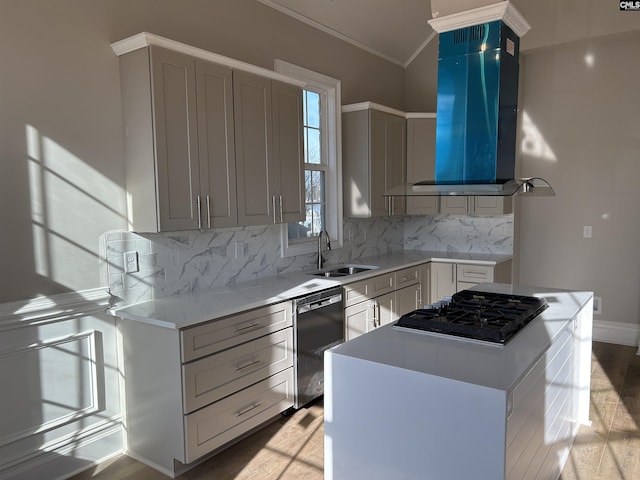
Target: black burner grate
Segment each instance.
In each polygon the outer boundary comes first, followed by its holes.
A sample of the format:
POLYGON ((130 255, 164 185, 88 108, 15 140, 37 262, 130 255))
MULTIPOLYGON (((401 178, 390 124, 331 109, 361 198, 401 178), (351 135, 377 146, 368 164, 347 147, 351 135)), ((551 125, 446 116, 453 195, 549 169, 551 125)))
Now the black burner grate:
POLYGON ((548 307, 547 302, 542 298, 468 290, 464 290, 455 294, 450 303, 434 308, 416 310, 402 316, 395 325, 402 327, 434 332, 443 333, 503 344, 513 337, 516 333, 548 307))

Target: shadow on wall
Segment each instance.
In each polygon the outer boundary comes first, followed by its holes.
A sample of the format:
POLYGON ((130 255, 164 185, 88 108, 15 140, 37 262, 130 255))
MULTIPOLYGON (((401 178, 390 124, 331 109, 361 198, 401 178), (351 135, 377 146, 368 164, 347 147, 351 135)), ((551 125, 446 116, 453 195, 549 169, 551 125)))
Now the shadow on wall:
POLYGON ((69 292, 86 289, 87 285, 99 285, 99 256, 96 252, 100 237, 104 231, 104 225, 127 225, 124 189, 101 174, 82 160, 31 125, 26 125, 26 139, 30 197, 34 268, 36 275, 58 285, 69 292))

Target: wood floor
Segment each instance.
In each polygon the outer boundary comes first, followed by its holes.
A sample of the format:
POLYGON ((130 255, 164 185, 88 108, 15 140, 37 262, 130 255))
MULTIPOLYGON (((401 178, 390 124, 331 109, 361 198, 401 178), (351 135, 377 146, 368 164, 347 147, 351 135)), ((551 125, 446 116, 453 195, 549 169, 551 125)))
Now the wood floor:
MULTIPOLYGON (((637 348, 593 342, 590 426, 582 426, 562 475, 561 480, 593 480, 640 479, 640 356, 635 355, 637 348)), ((323 478, 323 409, 321 401, 288 417, 284 417, 181 476, 180 480, 319 480, 323 478)), ((169 478, 123 455, 73 477, 73 480, 156 480, 169 478)))

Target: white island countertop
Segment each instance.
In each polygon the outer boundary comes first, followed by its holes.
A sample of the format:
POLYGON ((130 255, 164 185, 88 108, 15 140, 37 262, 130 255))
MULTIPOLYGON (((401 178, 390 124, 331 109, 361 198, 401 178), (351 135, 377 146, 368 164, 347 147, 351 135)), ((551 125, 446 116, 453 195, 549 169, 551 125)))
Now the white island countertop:
POLYGON ((389 324, 325 351, 325 423, 324 474, 326 480, 436 480, 489 479, 493 480, 550 479, 559 477, 580 424, 588 421, 591 364, 592 292, 563 290, 485 283, 472 288, 476 290, 546 298, 549 307, 529 323, 502 347, 475 343, 444 335, 431 335, 389 324))
POLYGON ((472 288, 474 290, 529 296, 544 297, 548 304, 548 308, 519 332, 504 346, 483 342, 476 342, 449 335, 431 334, 399 327, 389 324, 381 327, 332 349, 333 354, 353 357, 363 360, 499 390, 508 391, 535 362, 567 324, 593 297, 593 292, 561 290, 490 283, 485 283, 472 288))
POLYGON ((375 266, 375 269, 341 278, 326 278, 313 276, 306 272, 289 273, 271 277, 267 277, 201 292, 184 293, 114 308, 109 311, 112 315, 161 327, 176 329, 184 328, 244 311, 292 299, 333 287, 346 284, 398 269, 428 262, 437 262, 460 263, 493 266, 511 259, 512 255, 473 253, 403 250, 389 253, 365 257, 349 262, 350 265, 357 264, 375 266))

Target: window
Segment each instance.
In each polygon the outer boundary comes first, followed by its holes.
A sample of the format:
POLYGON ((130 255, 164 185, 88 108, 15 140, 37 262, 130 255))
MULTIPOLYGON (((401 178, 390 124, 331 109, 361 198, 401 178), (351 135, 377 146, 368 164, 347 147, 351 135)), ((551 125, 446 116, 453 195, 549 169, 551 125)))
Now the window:
POLYGON ((322 139, 326 134, 322 120, 327 107, 323 103, 322 92, 317 92, 310 90, 304 90, 303 95, 304 155, 305 172, 304 176, 306 217, 302 222, 288 224, 288 237, 289 243, 304 241, 308 238, 317 236, 326 226, 326 204, 325 181, 328 166, 327 157, 322 139))
POLYGON ((323 228, 329 233, 334 247, 342 247, 342 194, 340 168, 340 85, 339 81, 297 66, 276 60, 276 71, 305 82, 303 94, 304 153, 305 175, 305 197, 306 217, 304 221, 282 225, 282 256, 291 256, 315 252, 317 247, 316 237, 323 228))

